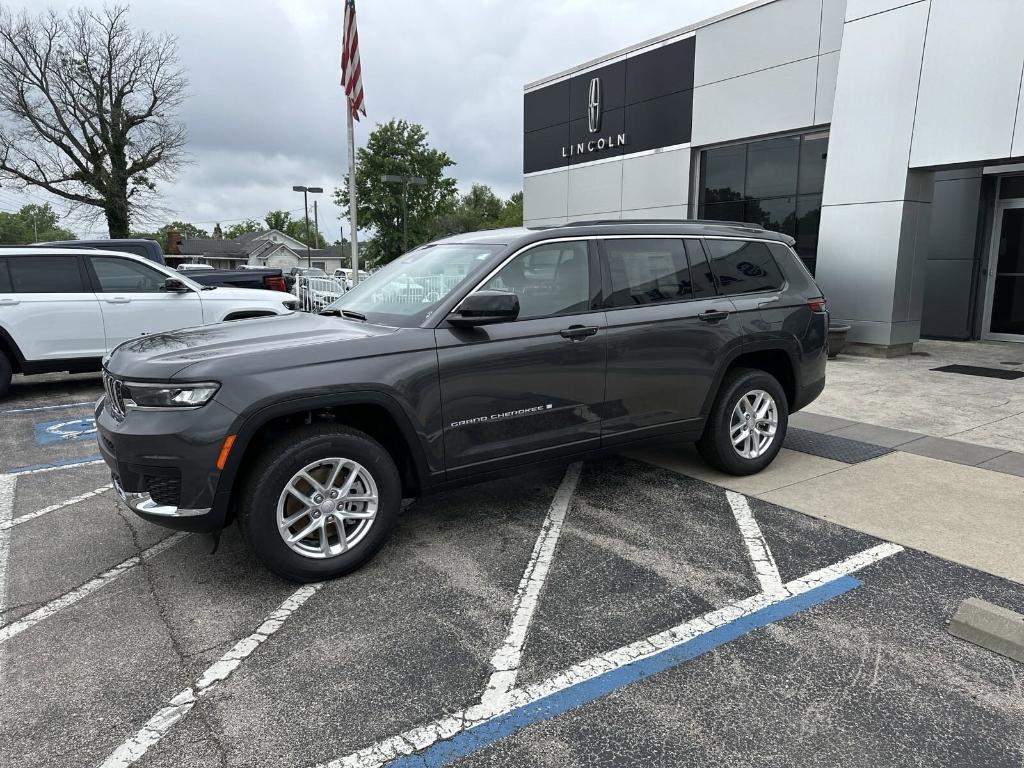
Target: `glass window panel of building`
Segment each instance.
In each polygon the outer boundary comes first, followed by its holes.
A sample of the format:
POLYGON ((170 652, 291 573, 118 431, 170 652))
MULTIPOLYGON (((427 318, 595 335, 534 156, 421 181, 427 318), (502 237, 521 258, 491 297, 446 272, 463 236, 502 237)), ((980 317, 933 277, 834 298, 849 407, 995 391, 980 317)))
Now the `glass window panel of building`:
POLYGON ((785 233, 795 238, 797 252, 813 274, 816 264, 819 221, 829 133, 819 131, 798 136, 789 136, 730 145, 701 152, 700 161, 699 217, 705 219, 756 223, 768 229, 785 233))

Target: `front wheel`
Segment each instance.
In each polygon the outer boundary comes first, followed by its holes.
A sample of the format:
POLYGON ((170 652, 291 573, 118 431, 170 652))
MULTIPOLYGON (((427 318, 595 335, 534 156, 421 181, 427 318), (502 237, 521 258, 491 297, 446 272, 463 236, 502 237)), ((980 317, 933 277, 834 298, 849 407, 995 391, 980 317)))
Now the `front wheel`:
POLYGON ((776 379, 764 371, 748 369, 736 369, 728 373, 722 383, 703 435, 697 444, 698 450, 708 464, 731 475, 749 475, 759 472, 770 464, 781 449, 788 427, 788 405, 784 391, 776 379))
POLYGON ((365 433, 342 426, 314 425, 286 434, 266 448, 251 467, 243 491, 239 513, 240 528, 259 558, 268 568, 284 578, 301 583, 333 578, 354 570, 370 559, 389 537, 397 521, 401 503, 401 481, 393 459, 382 446, 365 433))
POLYGON ((0 351, 0 397, 7 395, 12 378, 12 367, 10 362, 4 353, 0 351))

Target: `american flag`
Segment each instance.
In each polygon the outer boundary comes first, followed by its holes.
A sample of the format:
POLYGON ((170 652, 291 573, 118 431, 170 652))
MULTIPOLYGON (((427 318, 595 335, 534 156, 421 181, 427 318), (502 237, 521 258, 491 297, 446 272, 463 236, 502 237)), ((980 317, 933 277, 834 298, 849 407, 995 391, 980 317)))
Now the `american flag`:
POLYGON ((355 0, 345 0, 344 28, 342 45, 341 68, 341 84, 345 91, 353 118, 359 121, 359 114, 366 115, 362 82, 355 8, 355 0))

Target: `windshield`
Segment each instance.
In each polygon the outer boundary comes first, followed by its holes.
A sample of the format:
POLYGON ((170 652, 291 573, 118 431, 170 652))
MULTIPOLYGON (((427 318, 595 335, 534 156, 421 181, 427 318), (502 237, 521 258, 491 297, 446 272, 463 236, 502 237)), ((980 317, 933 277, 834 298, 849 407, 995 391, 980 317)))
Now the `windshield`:
POLYGON ((371 322, 399 327, 414 327, 423 322, 445 298, 470 278, 477 276, 487 259, 503 247, 499 245, 445 243, 424 246, 405 254, 368 277, 339 299, 328 306, 328 310, 347 310, 361 314, 371 322))

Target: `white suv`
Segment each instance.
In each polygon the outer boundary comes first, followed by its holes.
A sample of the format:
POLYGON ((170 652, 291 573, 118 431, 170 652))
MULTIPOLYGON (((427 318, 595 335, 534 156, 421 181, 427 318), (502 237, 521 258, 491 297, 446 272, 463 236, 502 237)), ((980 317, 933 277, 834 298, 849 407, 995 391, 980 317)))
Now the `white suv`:
POLYGON ((60 371, 77 372, 99 370, 102 357, 120 343, 142 335, 230 320, 285 314, 297 307, 296 296, 278 291, 202 286, 179 272, 140 257, 124 253, 74 248, 0 248, 0 396, 6 392, 13 372, 32 374, 60 371))

